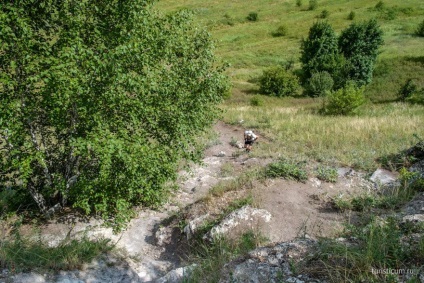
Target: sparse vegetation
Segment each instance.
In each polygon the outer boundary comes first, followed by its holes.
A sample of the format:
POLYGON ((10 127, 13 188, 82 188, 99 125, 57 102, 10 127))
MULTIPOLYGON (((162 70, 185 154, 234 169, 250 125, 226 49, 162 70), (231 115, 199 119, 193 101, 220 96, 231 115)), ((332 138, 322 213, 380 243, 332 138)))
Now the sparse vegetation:
POLYGON ((73 239, 66 239, 55 247, 50 247, 45 243, 40 240, 35 240, 21 236, 17 231, 12 237, 5 239, 1 239, 0 244, 0 267, 9 269, 17 272, 28 271, 47 272, 63 270, 71 270, 79 268, 85 263, 89 263, 95 258, 111 250, 112 246, 107 238, 94 241, 89 240, 86 236, 79 240, 73 239))
POLYGON ((198 265, 192 273, 186 278, 184 282, 218 282, 221 274, 220 272, 226 263, 252 250, 265 241, 264 237, 254 232, 250 231, 245 233, 238 239, 218 238, 211 243, 204 242, 199 238, 192 246, 192 252, 191 261, 196 262, 198 265))
POLYGON ((323 166, 319 166, 316 170, 317 178, 322 181, 335 183, 337 181, 338 175, 337 169, 335 168, 323 166))
POLYGON ((282 158, 278 161, 270 164, 266 166, 264 173, 266 177, 271 178, 277 178, 281 177, 283 178, 296 180, 301 182, 305 182, 307 180, 308 176, 307 172, 304 168, 305 163, 301 162, 296 162, 282 158))

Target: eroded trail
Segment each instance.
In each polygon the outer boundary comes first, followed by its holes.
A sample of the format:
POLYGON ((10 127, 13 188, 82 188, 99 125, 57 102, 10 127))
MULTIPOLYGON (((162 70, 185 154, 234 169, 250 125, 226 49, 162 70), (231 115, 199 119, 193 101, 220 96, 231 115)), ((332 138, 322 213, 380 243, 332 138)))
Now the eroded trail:
MULTIPOLYGON (((81 270, 61 272, 57 275, 23 274, 9 274, 5 270, 0 277, 0 282, 64 282, 154 282, 169 271, 185 264, 179 252, 179 242, 182 236, 181 232, 167 227, 173 217, 186 208, 204 198, 212 187, 221 181, 235 178, 243 172, 255 166, 263 166, 272 160, 253 158, 238 148, 231 145, 231 141, 243 139, 243 128, 218 122, 213 129, 217 134, 216 140, 211 142, 212 146, 206 150, 202 165, 194 165, 190 172, 180 172, 179 184, 180 188, 171 199, 160 211, 142 210, 138 212, 138 217, 132 220, 127 229, 118 235, 114 235, 111 230, 100 226, 100 221, 93 219, 84 220, 69 215, 56 219, 40 228, 41 237, 46 240, 53 246, 69 235, 73 237, 79 237, 85 233, 91 237, 105 237, 111 239, 121 251, 119 257, 108 255, 86 266, 81 270)), ((254 196, 255 205, 270 212, 272 218, 267 224, 260 227, 262 234, 272 242, 290 240, 302 234, 308 234, 312 237, 332 234, 340 223, 341 215, 323 205, 323 201, 329 196, 351 193, 359 187, 371 187, 360 175, 342 167, 339 171, 339 181, 335 184, 324 183, 312 177, 305 183, 275 179, 262 182, 254 182, 250 192, 254 196)), ((198 210, 199 215, 190 214, 191 218, 200 217, 204 211, 198 210)), ((224 195, 221 202, 225 202, 224 195)))

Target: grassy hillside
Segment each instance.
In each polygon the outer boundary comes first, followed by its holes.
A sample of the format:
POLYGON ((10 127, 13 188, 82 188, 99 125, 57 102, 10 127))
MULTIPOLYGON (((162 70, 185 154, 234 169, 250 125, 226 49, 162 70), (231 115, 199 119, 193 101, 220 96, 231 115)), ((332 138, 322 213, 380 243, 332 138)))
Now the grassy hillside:
POLYGON ((310 158, 328 163, 339 162, 346 165, 369 169, 379 166, 379 159, 409 146, 417 141, 414 134, 424 139, 424 107, 394 102, 401 86, 411 77, 420 87, 424 87, 424 38, 415 36, 414 33, 419 23, 424 20, 424 2, 419 0, 397 1, 393 0, 379 1, 355 0, 318 0, 316 9, 309 9, 309 1, 255 0, 210 1, 198 0, 162 0, 157 3, 157 8, 166 12, 182 9, 189 9, 193 11, 200 24, 207 27, 216 41, 216 53, 222 60, 231 64, 228 73, 233 83, 233 96, 223 104, 225 122, 233 123, 243 120, 246 127, 253 128, 268 136, 274 142, 260 145, 254 154, 261 156, 280 154, 298 158, 310 158), (322 117, 315 112, 321 101, 312 99, 298 98, 276 99, 260 95, 255 83, 265 67, 281 64, 293 63, 295 69, 300 69, 300 43, 302 38, 306 37, 312 24, 321 19, 324 9, 328 15, 325 19, 331 24, 338 33, 355 21, 361 21, 376 18, 384 33, 384 43, 376 64, 373 81, 366 89, 366 94, 370 101, 356 117, 322 117), (285 36, 275 37, 271 34, 281 25, 286 27, 287 32, 285 36), (258 17, 257 21, 247 21, 247 15, 252 12, 256 12, 258 17), (251 106, 251 99, 259 100, 259 106, 251 106), (354 12, 354 19, 350 20, 348 15, 354 12))

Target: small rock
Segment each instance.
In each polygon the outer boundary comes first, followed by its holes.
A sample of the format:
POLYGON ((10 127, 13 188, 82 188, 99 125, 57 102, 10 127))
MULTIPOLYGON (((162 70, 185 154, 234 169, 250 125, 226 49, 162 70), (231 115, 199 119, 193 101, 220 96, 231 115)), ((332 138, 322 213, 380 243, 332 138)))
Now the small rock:
POLYGON ((408 215, 403 217, 402 219, 402 223, 408 222, 419 223, 424 222, 424 214, 414 214, 412 215, 408 215))
POLYGON ((227 216, 221 223, 211 229, 203 238, 211 240, 217 236, 220 235, 226 234, 227 232, 232 230, 243 222, 251 225, 252 224, 261 219, 266 222, 269 222, 271 218, 271 214, 267 210, 261 209, 252 208, 251 206, 247 205, 239 209, 234 211, 227 216))
POLYGON ((195 233, 198 227, 202 225, 206 220, 209 216, 209 214, 205 214, 193 220, 189 221, 189 223, 183 228, 183 232, 186 234, 187 240, 190 240, 195 233))
POLYGON ((390 171, 382 169, 377 169, 372 175, 370 178, 371 181, 378 185, 385 185, 393 182, 396 181, 397 177, 395 174, 390 171))
POLYGON ((227 154, 223 151, 220 151, 217 156, 220 157, 225 157, 226 155, 227 154))
POLYGON ((193 264, 188 266, 178 268, 173 270, 169 272, 164 276, 160 278, 155 281, 157 283, 176 283, 183 282, 185 278, 186 278, 190 275, 197 265, 193 264))

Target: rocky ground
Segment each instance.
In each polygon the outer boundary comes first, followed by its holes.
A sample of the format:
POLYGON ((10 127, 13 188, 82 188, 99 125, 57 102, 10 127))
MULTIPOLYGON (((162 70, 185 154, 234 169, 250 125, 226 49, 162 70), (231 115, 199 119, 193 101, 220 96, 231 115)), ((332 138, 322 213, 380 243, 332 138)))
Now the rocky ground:
MULTIPOLYGON (((390 172, 381 170, 373 175, 371 180, 361 173, 347 168, 339 168, 337 183, 325 183, 312 176, 304 183, 279 179, 249 182, 249 186, 210 197, 210 189, 220 182, 233 180, 238 176, 255 168, 264 166, 272 160, 254 158, 237 147, 235 140, 242 141, 244 128, 230 125, 219 122, 213 127, 217 134, 216 140, 210 140, 211 147, 206 150, 202 165, 193 165, 190 172, 184 171, 180 172, 179 189, 161 210, 140 210, 137 217, 131 221, 127 229, 116 235, 109 229, 102 227, 100 221, 93 218, 84 218, 68 213, 43 225, 36 236, 46 240, 52 247, 67 236, 78 237, 85 234, 91 237, 108 237, 115 243, 119 253, 112 255, 106 255, 76 271, 63 271, 58 274, 38 274, 34 273, 12 274, 5 270, 0 273, 0 282, 125 282, 178 282, 193 266, 188 265, 184 258, 184 243, 202 222, 221 213, 229 202, 250 195, 253 199, 253 206, 245 206, 231 213, 205 237, 209 237, 215 233, 230 233, 247 228, 257 229, 272 243, 279 243, 266 248, 253 251, 241 263, 244 267, 232 263, 227 266, 227 270, 233 268, 231 272, 258 279, 249 282, 263 282, 260 272, 256 275, 250 274, 245 268, 262 269, 264 262, 269 262, 270 266, 279 266, 289 258, 304 252, 306 246, 318 236, 330 236, 336 234, 344 217, 328 205, 328 200, 340 195, 353 194, 375 189, 376 184, 393 181, 397 177, 390 172), (289 243, 300 236, 310 240, 289 243)), ((292 278, 287 271, 284 276, 285 282, 316 282, 307 278, 292 278)), ((260 136, 258 147, 267 140, 260 136)), ((228 273, 223 277, 222 282, 228 282, 228 273)), ((239 282, 247 282, 242 277, 239 282)))

